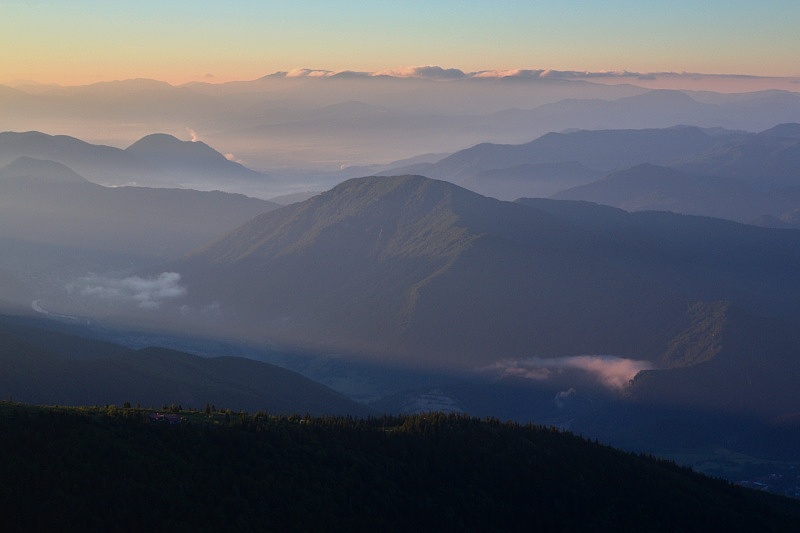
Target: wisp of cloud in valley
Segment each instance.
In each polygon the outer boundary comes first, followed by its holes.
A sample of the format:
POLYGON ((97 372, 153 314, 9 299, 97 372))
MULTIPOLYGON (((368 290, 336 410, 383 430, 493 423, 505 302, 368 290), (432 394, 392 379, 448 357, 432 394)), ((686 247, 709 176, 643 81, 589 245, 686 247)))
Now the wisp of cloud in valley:
POLYGON ((605 355, 580 355, 547 359, 535 357, 526 359, 508 360, 500 361, 486 368, 486 372, 497 372, 502 377, 515 377, 539 381, 547 380, 567 370, 578 370, 589 374, 601 384, 608 388, 615 390, 621 390, 641 371, 655 369, 652 362, 605 355))
POLYGON ((88 275, 68 285, 68 291, 89 297, 125 304, 134 304, 141 309, 158 309, 164 302, 186 295, 186 288, 180 284, 181 274, 174 272, 163 272, 157 276, 146 278, 135 276, 131 276, 120 279, 93 274, 88 275))

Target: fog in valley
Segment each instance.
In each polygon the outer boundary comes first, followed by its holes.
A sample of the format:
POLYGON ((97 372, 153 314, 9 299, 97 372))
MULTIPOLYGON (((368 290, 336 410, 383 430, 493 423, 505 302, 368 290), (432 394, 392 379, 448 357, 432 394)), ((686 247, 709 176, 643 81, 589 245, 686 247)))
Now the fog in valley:
MULTIPOLYGON (((773 82, 773 90, 749 91, 757 80, 707 76, 707 85, 725 87, 725 93, 690 89, 702 85, 697 76, 575 73, 553 71, 467 72, 437 67, 423 67, 396 72, 337 72, 301 70, 271 74, 256 80, 221 84, 195 83, 177 86, 150 80, 131 80, 73 87, 41 86, 6 87, 0 94, 4 131, 36 131, 56 135, 68 135, 92 143, 126 150, 144 136, 163 132, 184 141, 203 141, 229 160, 266 175, 269 179, 218 180, 185 172, 157 182, 133 157, 95 148, 94 155, 115 168, 96 167, 88 178, 106 185, 153 184, 233 191, 263 198, 300 191, 326 189, 345 177, 357 177, 413 163, 433 163, 454 152, 481 143, 522 144, 547 133, 581 129, 635 129, 668 127, 683 124, 732 130, 761 131, 782 122, 800 121, 800 107, 790 79, 773 82), (690 90, 652 88, 660 82, 666 87, 683 86, 690 90)), ((0 164, 8 163, 19 154, 2 147, 0 164)), ((603 173, 616 168, 591 168, 603 173)))
MULTIPOLYGON (((550 424, 595 436, 620 447, 674 452, 677 439, 696 450, 741 438, 740 452, 783 459, 774 435, 796 436, 800 295, 800 97, 793 78, 545 71, 465 72, 438 66, 381 72, 290 71, 249 81, 176 85, 141 79, 76 86, 19 85, 0 89, 0 292, 5 330, 33 346, 41 363, 68 374, 98 364, 94 372, 125 372, 126 394, 138 394, 136 372, 107 356, 155 347, 211 358, 234 356, 294 371, 344 399, 330 404, 338 412, 455 412, 550 424), (656 428, 653 420, 674 421, 656 428)), ((87 386, 65 389, 64 401, 21 371, 8 379, 14 398, 30 401, 93 402, 110 391, 87 386)), ((253 408, 264 396, 241 396, 239 368, 218 370, 233 382, 214 393, 253 408)), ((178 393, 186 404, 196 401, 204 378, 194 375, 178 393)), ((146 352, 148 357, 174 357, 168 352, 146 352)))

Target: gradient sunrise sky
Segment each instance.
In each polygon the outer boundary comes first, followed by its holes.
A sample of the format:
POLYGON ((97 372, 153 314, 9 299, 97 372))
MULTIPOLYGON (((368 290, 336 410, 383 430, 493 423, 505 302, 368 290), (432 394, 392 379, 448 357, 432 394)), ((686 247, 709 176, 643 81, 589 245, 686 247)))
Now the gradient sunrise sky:
POLYGON ((800 76, 800 2, 778 0, 672 1, 615 0, 557 1, 320 1, 50 0, 0 0, 0 84, 15 84, 28 82, 73 85, 118 79, 151 78, 171 82, 249 80, 274 72, 303 68, 335 70, 377 71, 419 65, 437 65, 469 71, 522 68, 590 71, 691 72, 769 76, 800 76))

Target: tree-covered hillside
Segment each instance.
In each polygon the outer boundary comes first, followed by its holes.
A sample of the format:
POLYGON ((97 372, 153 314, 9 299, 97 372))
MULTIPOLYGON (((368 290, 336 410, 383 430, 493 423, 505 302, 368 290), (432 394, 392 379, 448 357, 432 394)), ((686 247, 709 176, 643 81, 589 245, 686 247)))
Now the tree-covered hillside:
POLYGON ((718 530, 735 531, 787 531, 800 522, 800 503, 744 489, 696 474, 667 462, 621 452, 557 430, 440 414, 365 419, 288 417, 222 412, 180 412, 181 424, 149 421, 151 412, 128 408, 44 408, 6 403, 0 404, 0 504, 4 531, 71 529, 100 530, 397 531, 473 530, 478 531, 718 530))
POLYGON ((0 315, 0 399, 37 404, 77 405, 134 404, 150 407, 173 403, 189 407, 201 407, 207 403, 230 406, 251 411, 266 410, 276 414, 288 414, 299 411, 319 415, 365 415, 371 412, 368 408, 323 385, 284 368, 251 359, 230 356, 204 357, 170 349, 151 347, 137 350, 59 331, 57 323, 28 318, 0 315))

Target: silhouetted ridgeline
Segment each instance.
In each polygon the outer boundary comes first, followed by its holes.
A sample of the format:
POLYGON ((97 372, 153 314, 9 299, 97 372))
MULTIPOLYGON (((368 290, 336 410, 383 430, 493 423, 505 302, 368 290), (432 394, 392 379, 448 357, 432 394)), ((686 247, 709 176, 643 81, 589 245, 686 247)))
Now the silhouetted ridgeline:
POLYGON ((226 412, 181 412, 182 423, 173 425, 148 422, 148 412, 127 408, 46 408, 4 403, 0 405, 0 452, 2 527, 4 531, 69 529, 198 531, 203 530, 295 531, 310 530, 420 530, 533 531, 664 530, 787 531, 800 521, 800 502, 749 491, 652 458, 624 453, 557 430, 442 414, 364 419, 251 416, 226 412))

